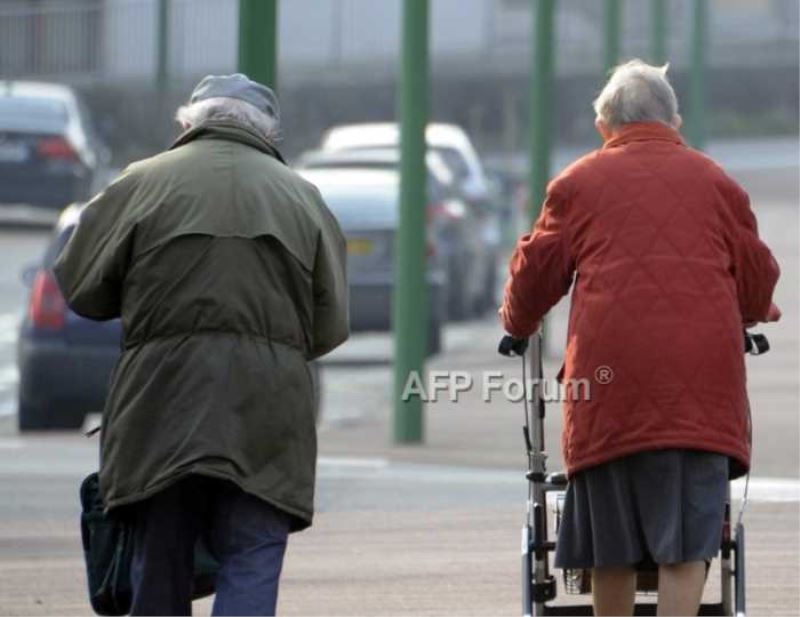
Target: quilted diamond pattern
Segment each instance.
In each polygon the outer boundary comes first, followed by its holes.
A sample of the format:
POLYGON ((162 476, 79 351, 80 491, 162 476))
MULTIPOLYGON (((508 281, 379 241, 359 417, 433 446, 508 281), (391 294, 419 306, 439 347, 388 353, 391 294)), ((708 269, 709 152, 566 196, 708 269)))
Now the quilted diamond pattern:
POLYGON ((531 335, 546 312, 567 292, 574 277, 564 379, 590 379, 592 400, 566 400, 563 449, 569 473, 638 451, 671 447, 694 448, 724 453, 733 458, 733 476, 749 468, 750 448, 747 435, 747 404, 741 332, 743 323, 767 319, 780 270, 768 248, 758 239, 756 223, 745 191, 710 159, 686 146, 677 132, 658 123, 630 123, 602 148, 577 161, 551 182, 543 212, 532 233, 522 238, 513 257, 501 315, 507 331, 518 336, 531 335), (611 366, 614 380, 602 384, 595 378, 596 367, 611 366))

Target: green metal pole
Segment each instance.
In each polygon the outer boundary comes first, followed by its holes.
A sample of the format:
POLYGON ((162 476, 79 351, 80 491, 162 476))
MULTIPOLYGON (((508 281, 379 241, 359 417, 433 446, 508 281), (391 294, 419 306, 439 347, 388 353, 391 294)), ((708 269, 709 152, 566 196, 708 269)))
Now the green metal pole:
POLYGON ((278 47, 277 18, 278 0, 239 0, 239 47, 238 62, 239 70, 255 80, 277 90, 277 57, 278 47))
POLYGON ((393 314, 395 349, 395 373, 394 442, 399 443, 420 443, 424 440, 423 402, 418 389, 413 393, 406 390, 410 379, 416 378, 424 385, 424 368, 427 345, 427 324, 429 317, 426 278, 426 214, 427 188, 425 160, 428 93, 428 45, 429 13, 428 0, 404 0, 402 23, 402 64, 399 103, 401 122, 401 173, 399 227, 395 244, 395 282, 393 298, 393 314))
POLYGON ((657 65, 662 65, 667 62, 666 35, 667 23, 666 4, 665 0, 652 0, 651 7, 651 42, 652 46, 651 51, 651 58, 653 63, 657 65))
POLYGON ((705 147, 706 137, 706 108, 705 71, 707 43, 708 0, 694 0, 691 43, 689 102, 689 115, 687 125, 687 134, 690 144, 696 148, 701 149, 705 147))
POLYGON ((168 0, 158 0, 157 9, 157 38, 156 61, 156 84, 160 92, 166 91, 169 75, 169 25, 170 9, 168 0))
POLYGON ((530 216, 533 221, 537 220, 543 203, 550 172, 551 146, 553 121, 552 108, 554 57, 553 43, 555 0, 532 0, 534 15, 533 73, 531 80, 531 100, 532 104, 531 117, 530 160, 530 216))
POLYGON ((621 0, 605 0, 604 29, 605 38, 604 45, 604 72, 607 76, 611 70, 619 63, 620 53, 621 7, 621 0))
MULTIPOLYGON (((531 119, 529 171, 530 217, 532 222, 538 220, 545 197, 551 169, 551 156, 552 128, 554 124, 553 109, 554 75, 554 27, 556 0, 532 0, 535 39, 532 46, 533 51, 531 85, 531 119)), ((546 351, 548 339, 546 326, 542 334, 542 339, 536 339, 537 343, 543 345, 546 351)))

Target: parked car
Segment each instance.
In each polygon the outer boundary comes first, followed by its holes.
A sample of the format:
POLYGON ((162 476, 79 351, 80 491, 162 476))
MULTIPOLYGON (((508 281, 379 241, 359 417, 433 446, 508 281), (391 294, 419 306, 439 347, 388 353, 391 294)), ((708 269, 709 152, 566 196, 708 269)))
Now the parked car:
POLYGON ((486 172, 492 192, 496 195, 495 201, 498 205, 498 212, 500 224, 502 243, 508 246, 514 246, 520 234, 525 233, 529 230, 528 210, 526 206, 524 195, 527 189, 524 179, 510 171, 505 167, 499 166, 493 167, 487 167, 486 172))
MULTIPOLYGON (((350 168, 399 169, 400 163, 400 150, 395 146, 384 146, 386 147, 364 148, 348 150, 313 150, 305 152, 295 161, 294 166, 298 168, 312 169, 329 168, 350 168)), ((426 155, 426 166, 428 174, 429 190, 455 192, 459 190, 453 172, 437 152, 429 151, 426 155)))
POLYGON ((74 229, 80 214, 80 206, 73 205, 67 208, 60 217, 41 262, 29 268, 24 277, 31 285, 27 312, 21 324, 17 348, 17 360, 19 372, 18 405, 18 424, 21 431, 40 429, 76 428, 81 426, 87 413, 102 411, 110 374, 119 354, 121 335, 121 321, 94 322, 81 317, 68 309, 52 271, 52 266, 74 229))
MULTIPOLYGON (((399 202, 399 174, 393 170, 361 168, 349 169, 330 168, 326 169, 304 169, 298 170, 303 177, 317 186, 330 209, 339 222, 347 241, 350 306, 350 323, 352 331, 386 331, 391 329, 392 299, 394 288, 394 246, 398 224, 399 202)), ((444 315, 444 277, 437 253, 432 229, 428 229, 428 268, 426 273, 429 301, 428 347, 430 354, 441 350, 444 315)))
POLYGON ((54 221, 66 204, 88 199, 104 178, 110 158, 109 151, 95 133, 82 102, 71 88, 63 85, 18 81, 0 81, 0 208, 12 206, 47 210, 54 221))
MULTIPOLYGON (((451 124, 431 123, 426 127, 426 140, 429 151, 436 152, 450 169, 471 212, 481 223, 481 243, 485 257, 481 263, 474 264, 468 275, 479 281, 483 291, 480 302, 474 307, 481 312, 496 305, 497 270, 501 241, 500 222, 496 204, 493 198, 490 185, 476 151, 465 131, 460 127, 451 124)), ((399 129, 397 123, 366 123, 337 126, 329 129, 322 138, 320 149, 327 151, 339 151, 381 147, 399 148, 399 129)))
MULTIPOLYGON (((475 201, 489 199, 489 186, 480 160, 468 136, 462 128, 452 124, 430 123, 426 130, 426 140, 429 149, 438 153, 453 171, 467 198, 475 201)), ((330 129, 324 134, 319 148, 328 151, 346 150, 381 147, 399 147, 399 129, 397 123, 363 123, 337 126, 330 129)))
MULTIPOLYGON (((101 322, 86 319, 68 309, 52 271, 53 264, 77 225, 83 205, 74 204, 65 209, 59 218, 41 261, 25 270, 24 277, 30 288, 27 311, 21 323, 17 346, 17 362, 19 373, 18 404, 18 424, 20 431, 51 429, 72 429, 81 427, 87 414, 102 412, 112 371, 119 356, 123 329, 119 319, 101 322)), ((310 363, 317 393, 317 418, 320 410, 320 373, 317 363, 310 363)))
MULTIPOLYGON (((450 169, 436 152, 428 152, 426 159, 428 178, 428 221, 438 260, 445 272, 445 319, 462 320, 481 308, 484 298, 483 277, 469 275, 476 272, 480 273, 489 259, 486 243, 482 242, 483 222, 466 203, 450 169)), ((379 169, 398 171, 400 163, 400 153, 396 147, 335 151, 318 150, 306 153, 299 158, 297 164, 298 169, 379 169)))

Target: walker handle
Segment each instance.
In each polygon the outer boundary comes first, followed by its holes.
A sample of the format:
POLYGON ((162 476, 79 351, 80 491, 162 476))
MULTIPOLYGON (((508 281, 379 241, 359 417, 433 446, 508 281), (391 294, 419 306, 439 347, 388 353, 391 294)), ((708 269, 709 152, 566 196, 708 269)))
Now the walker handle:
POLYGON ((752 355, 761 355, 769 351, 770 345, 768 340, 765 335, 758 333, 751 333, 744 330, 744 353, 752 355))
POLYGON ((520 339, 516 338, 510 335, 504 335, 499 344, 497 352, 506 357, 519 356, 523 356, 528 346, 528 338, 520 339))

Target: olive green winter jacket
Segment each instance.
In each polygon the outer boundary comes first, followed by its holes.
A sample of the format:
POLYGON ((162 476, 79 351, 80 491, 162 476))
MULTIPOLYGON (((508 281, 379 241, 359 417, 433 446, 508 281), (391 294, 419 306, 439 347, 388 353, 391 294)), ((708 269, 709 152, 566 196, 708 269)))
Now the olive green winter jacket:
POLYGON ((311 525, 316 458, 313 384, 307 363, 340 345, 348 336, 345 242, 340 230, 316 188, 288 169, 275 149, 255 133, 233 123, 209 122, 184 133, 168 151, 134 164, 84 209, 77 229, 55 265, 55 273, 70 307, 80 315, 99 320, 123 317, 123 352, 114 373, 103 415, 101 489, 108 509, 144 499, 191 472, 225 479, 293 515, 293 530, 311 525))

